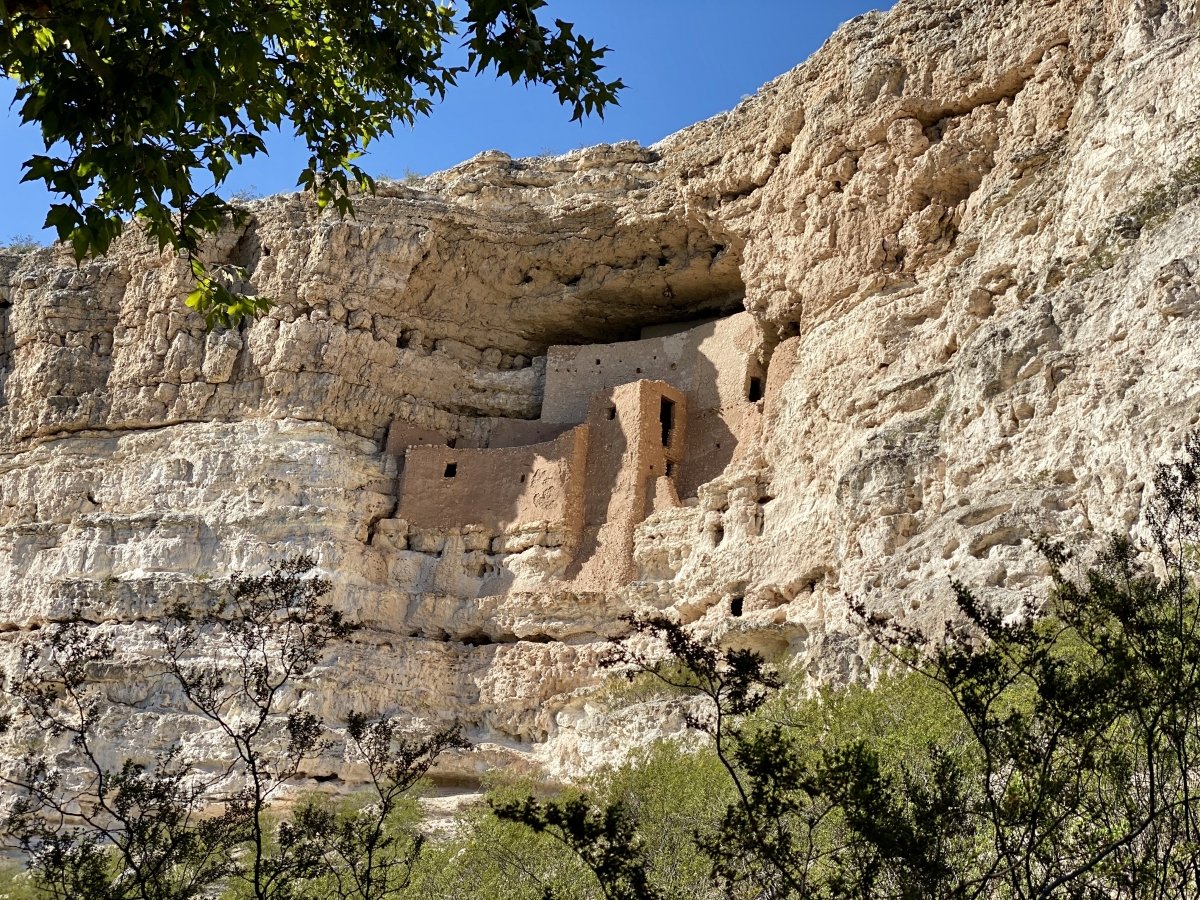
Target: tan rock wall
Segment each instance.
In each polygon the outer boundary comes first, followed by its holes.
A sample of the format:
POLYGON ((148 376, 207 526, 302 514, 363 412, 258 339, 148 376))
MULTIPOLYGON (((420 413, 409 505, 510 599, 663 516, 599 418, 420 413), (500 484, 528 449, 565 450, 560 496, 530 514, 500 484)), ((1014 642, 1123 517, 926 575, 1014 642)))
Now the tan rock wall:
POLYGON ((681 461, 687 438, 687 402, 685 394, 665 382, 637 381, 594 396, 587 418, 593 441, 589 445, 583 539, 577 557, 567 575, 577 589, 590 590, 616 589, 635 575, 632 556, 634 530, 654 508, 657 480, 668 476, 681 461), (666 430, 662 416, 664 404, 671 404, 671 428, 666 430))
MULTIPOLYGON (((184 267, 130 235, 104 260, 76 268, 63 250, 0 257, 0 593, 4 646, 77 603, 135 653, 163 596, 210 596, 225 574, 301 548, 316 552, 346 610, 371 626, 331 669, 321 708, 336 716, 355 706, 463 719, 483 748, 476 760, 569 771, 610 759, 630 742, 679 729, 679 718, 656 707, 613 717, 587 693, 599 678, 593 665, 624 611, 661 608, 740 645, 792 654, 813 679, 851 678, 871 665, 871 650, 847 611, 848 594, 884 613, 936 624, 947 614, 950 578, 966 580, 1000 603, 1044 591, 1047 579, 1026 536, 1041 528, 1081 539, 1133 525, 1148 499, 1155 464, 1171 457, 1200 416, 1200 202, 1190 186, 1152 227, 1124 219, 1147 192, 1179 175, 1199 151, 1200 20, 1194 0, 901 0, 892 11, 851 21, 813 57, 732 110, 645 148, 617 144, 535 161, 491 153, 431 177, 420 191, 393 184, 362 204, 354 221, 319 214, 301 197, 257 202, 252 224, 213 243, 211 257, 247 265, 254 287, 280 301, 269 316, 235 334, 207 334, 182 306, 184 267), (575 425, 590 415, 586 477, 613 487, 585 498, 581 558, 562 529, 512 521, 414 527, 396 511, 395 457, 383 452, 392 421, 456 442, 456 453, 535 434, 537 418, 575 425), (592 344, 632 341, 646 331, 659 348, 680 343, 654 327, 741 309, 747 346, 684 385, 687 416, 684 451, 671 480, 635 454, 658 412, 627 426, 587 407, 596 386, 642 410, 635 392, 584 373, 592 344), (764 399, 750 402, 748 378, 765 375, 764 399), (546 362, 552 344, 577 346, 546 362)), ((163 735, 195 726, 169 719, 163 735)))

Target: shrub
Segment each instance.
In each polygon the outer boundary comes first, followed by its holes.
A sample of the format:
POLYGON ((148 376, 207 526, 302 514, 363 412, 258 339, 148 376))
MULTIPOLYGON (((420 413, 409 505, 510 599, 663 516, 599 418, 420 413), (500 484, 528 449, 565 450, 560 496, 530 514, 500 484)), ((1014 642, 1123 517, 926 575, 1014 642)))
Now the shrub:
POLYGON ((45 247, 44 243, 32 235, 28 234, 11 235, 6 242, 0 243, 0 253, 25 254, 45 247))
POLYGON ((231 896, 291 900, 309 891, 340 900, 380 900, 401 895, 424 842, 404 816, 407 798, 442 752, 465 745, 456 727, 412 736, 387 719, 351 714, 345 728, 349 752, 365 765, 369 778, 369 801, 337 810, 311 800, 282 816, 273 805, 285 788, 300 783, 304 764, 330 745, 330 728, 304 708, 305 683, 334 643, 345 639, 355 628, 325 601, 330 582, 313 575, 315 560, 303 556, 276 563, 263 576, 234 575, 211 607, 196 610, 179 603, 169 606, 157 630, 158 668, 150 677, 174 684, 188 713, 206 721, 227 755, 225 768, 202 768, 179 746, 171 746, 150 759, 127 759, 114 769, 103 762, 113 753, 101 734, 101 722, 121 703, 96 676, 117 656, 113 640, 78 613, 71 621, 43 628, 20 646, 21 665, 2 680, 7 703, 0 720, 0 733, 6 733, 17 761, 0 775, 11 796, 3 812, 3 835, 27 858, 33 887, 54 900, 186 900, 211 897, 216 887, 227 887, 231 896))
MULTIPOLYGON (((856 611, 883 649, 906 668, 884 675, 874 690, 856 687, 810 696, 781 688, 781 678, 754 654, 709 645, 662 616, 632 622, 642 640, 619 651, 620 663, 705 699, 707 712, 693 716, 692 726, 706 733, 733 794, 714 829, 694 828, 691 844, 710 863, 709 886, 728 897, 937 897, 1194 897, 1200 884, 1200 595, 1196 579, 1200 536, 1200 435, 1191 435, 1182 460, 1157 471, 1157 497, 1147 514, 1153 544, 1145 552, 1118 535, 1080 579, 1067 577, 1065 552, 1049 539, 1038 543, 1052 570, 1054 588, 1044 605, 1006 612, 991 608, 963 584, 952 585, 959 616, 935 637, 856 611), (646 650, 645 636, 657 639, 660 648, 646 650)), ((607 898, 671 897, 656 869, 649 823, 630 811, 629 800, 598 792, 595 797, 499 805, 499 816, 557 836, 588 865, 607 898)), ((685 770, 695 771, 696 760, 680 760, 685 770)))

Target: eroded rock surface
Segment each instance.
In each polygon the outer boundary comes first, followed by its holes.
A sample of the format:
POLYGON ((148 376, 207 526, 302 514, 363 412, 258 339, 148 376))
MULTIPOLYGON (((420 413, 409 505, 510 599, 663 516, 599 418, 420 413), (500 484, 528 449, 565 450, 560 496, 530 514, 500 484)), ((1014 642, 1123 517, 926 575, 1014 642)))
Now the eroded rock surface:
MULTIPOLYGON (((482 750, 446 767, 464 785, 491 763, 570 774, 611 759, 631 742, 679 730, 680 717, 653 706, 615 713, 594 692, 597 658, 629 609, 670 609, 733 642, 798 658, 813 678, 851 678, 869 663, 845 598, 858 596, 879 612, 931 623, 946 616, 951 576, 1006 600, 1046 587, 1031 532, 1099 533, 1136 524, 1157 462, 1171 458, 1200 416, 1200 14, 1192 1, 901 0, 893 11, 848 22, 815 56, 734 109, 646 148, 621 144, 528 161, 489 152, 413 187, 390 185, 360 203, 354 221, 319 214, 303 196, 255 202, 251 224, 214 242, 211 258, 248 267, 250 288, 278 299, 271 314, 237 332, 209 333, 184 307, 186 269, 131 234, 108 258, 76 269, 61 249, 0 258, 0 586, 6 643, 80 605, 135 656, 163 598, 210 596, 225 574, 305 549, 335 582, 336 602, 368 627, 327 666, 314 709, 336 719, 353 708, 464 722, 482 750), (723 418, 735 443, 712 469, 660 471, 628 527, 610 540, 598 525, 590 549, 620 563, 590 582, 570 570, 588 536, 535 521, 414 525, 397 514, 404 446, 455 443, 455 452, 551 441, 584 420, 592 397, 553 394, 555 415, 542 415, 549 373, 578 347, 634 340, 660 326, 745 311, 754 318, 745 353, 763 366, 753 413, 723 418)), ((199 740, 195 721, 166 716, 153 741, 199 740)))

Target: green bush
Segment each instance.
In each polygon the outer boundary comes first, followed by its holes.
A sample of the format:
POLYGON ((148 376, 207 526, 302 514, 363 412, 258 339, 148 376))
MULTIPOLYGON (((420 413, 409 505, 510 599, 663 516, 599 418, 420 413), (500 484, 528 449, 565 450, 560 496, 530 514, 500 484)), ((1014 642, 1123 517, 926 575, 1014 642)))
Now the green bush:
MULTIPOLYGON (((521 825, 500 820, 485 803, 466 810, 459 819, 454 835, 430 843, 415 869, 410 897, 435 900, 541 900, 548 896, 570 900, 587 900, 598 896, 594 879, 586 868, 567 847, 549 835, 537 833, 521 825)), ((500 803, 526 795, 537 788, 530 782, 512 784, 496 784, 487 792, 492 801, 500 803)), ((564 800, 576 792, 564 792, 557 795, 564 800)))
POLYGON ((0 868, 0 900, 41 900, 45 895, 38 890, 29 872, 16 866, 0 868))
POLYGON ((28 234, 11 235, 6 242, 0 243, 0 253, 22 254, 45 248, 45 244, 32 235, 28 234))

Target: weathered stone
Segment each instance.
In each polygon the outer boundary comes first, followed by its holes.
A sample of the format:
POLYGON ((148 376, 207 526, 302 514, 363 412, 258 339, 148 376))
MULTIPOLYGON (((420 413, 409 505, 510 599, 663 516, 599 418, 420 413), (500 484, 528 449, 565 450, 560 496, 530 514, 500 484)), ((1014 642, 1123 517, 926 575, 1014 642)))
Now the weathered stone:
MULTIPOLYGON (((306 549, 335 582, 335 602, 368 627, 326 669, 312 709, 336 720, 355 708, 464 722, 483 750, 445 770, 466 780, 491 763, 569 773, 612 759, 632 742, 682 729, 681 714, 654 705, 616 714, 596 700, 597 658, 630 609, 663 608, 736 645, 794 655, 813 679, 855 678, 871 665, 848 595, 882 613, 935 624, 948 613, 951 576, 1004 603, 1046 589, 1046 572, 1026 537, 1042 530, 1076 535, 1135 527, 1158 462, 1171 458, 1200 416, 1200 202, 1182 187, 1151 222, 1135 215, 1142 196, 1195 170, 1200 31, 1196 2, 903 0, 891 11, 848 22, 814 57, 730 111, 645 148, 625 143, 525 161, 489 152, 413 187, 384 184, 351 221, 320 214, 304 196, 254 202, 250 224, 213 240, 208 256, 245 267, 256 290, 278 301, 269 315, 238 332, 208 334, 183 305, 188 269, 134 234, 78 271, 65 248, 0 258, 0 584, 5 654, 30 629, 80 606, 119 637, 125 664, 148 646, 150 623, 165 597, 209 597, 226 574, 306 549), (686 453, 660 453, 618 502, 584 506, 582 531, 565 497, 516 489, 478 505, 441 506, 407 461, 516 458, 608 420, 593 396, 659 380, 682 394, 686 453), (608 376, 643 333, 663 355, 608 376), (711 338, 741 367, 695 365, 711 338), (754 318, 722 319, 693 347, 686 327, 745 309, 754 318)), ((149 742, 208 747, 192 718, 165 715, 149 742)), ((613 441, 611 456, 589 456, 582 478, 626 478, 637 462, 613 441)), ((528 469, 575 471, 542 453, 528 469)))

